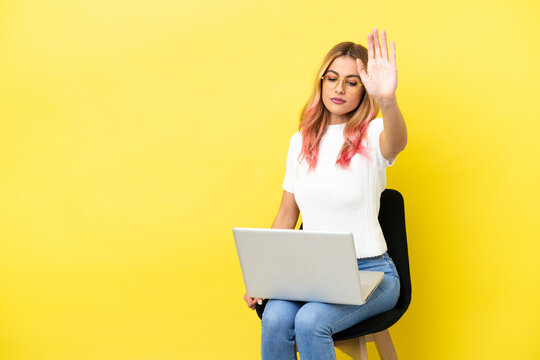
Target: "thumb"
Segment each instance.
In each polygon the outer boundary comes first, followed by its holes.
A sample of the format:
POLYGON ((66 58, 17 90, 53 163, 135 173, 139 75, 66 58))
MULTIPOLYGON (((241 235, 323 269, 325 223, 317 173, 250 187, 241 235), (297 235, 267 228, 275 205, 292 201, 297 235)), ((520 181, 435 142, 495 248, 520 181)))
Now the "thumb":
POLYGON ((361 59, 356 59, 357 70, 362 80, 368 76, 367 72, 366 71, 365 67, 361 59))

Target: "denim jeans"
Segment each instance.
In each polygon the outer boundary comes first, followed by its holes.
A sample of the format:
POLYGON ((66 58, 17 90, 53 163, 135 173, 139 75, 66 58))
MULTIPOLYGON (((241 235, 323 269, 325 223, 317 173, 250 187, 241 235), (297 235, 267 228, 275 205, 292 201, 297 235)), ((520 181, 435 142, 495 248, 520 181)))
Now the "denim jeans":
POLYGON ((261 345, 261 352, 262 360, 297 360, 295 345, 296 341, 301 360, 327 360, 336 359, 332 335, 375 315, 391 309, 396 305, 400 291, 400 281, 394 264, 387 252, 377 257, 358 259, 358 269, 384 272, 383 279, 364 305, 350 305, 295 301, 271 299, 266 305, 262 318, 261 345))

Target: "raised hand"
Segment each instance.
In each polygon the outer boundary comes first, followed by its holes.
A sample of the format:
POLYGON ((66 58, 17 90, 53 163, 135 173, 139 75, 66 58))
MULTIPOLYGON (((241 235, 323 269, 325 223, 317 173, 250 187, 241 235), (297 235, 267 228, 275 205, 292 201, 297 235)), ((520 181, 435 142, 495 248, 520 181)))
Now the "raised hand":
POLYGON ((388 53, 386 33, 383 29, 381 32, 382 46, 379 42, 378 28, 374 28, 372 32, 368 35, 368 57, 367 72, 361 59, 356 59, 357 69, 366 90, 380 106, 395 100, 395 93, 397 86, 397 71, 395 51, 395 42, 391 41, 391 47, 390 56, 388 59, 388 53))

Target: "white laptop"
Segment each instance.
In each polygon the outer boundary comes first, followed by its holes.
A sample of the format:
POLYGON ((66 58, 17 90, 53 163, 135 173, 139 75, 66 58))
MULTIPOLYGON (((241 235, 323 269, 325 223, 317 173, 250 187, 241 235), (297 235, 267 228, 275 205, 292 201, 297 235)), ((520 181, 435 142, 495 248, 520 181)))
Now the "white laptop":
POLYGON ((353 235, 349 232, 329 232, 283 229, 235 228, 233 233, 247 293, 250 297, 291 300, 324 302, 329 303, 360 305, 365 303, 384 276, 384 272, 366 271, 359 271, 354 245, 353 235))

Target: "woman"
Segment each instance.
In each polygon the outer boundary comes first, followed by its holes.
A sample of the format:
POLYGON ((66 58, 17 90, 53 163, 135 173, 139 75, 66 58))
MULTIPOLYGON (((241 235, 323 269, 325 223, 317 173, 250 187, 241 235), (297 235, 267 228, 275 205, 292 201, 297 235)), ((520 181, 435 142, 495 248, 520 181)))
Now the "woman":
MULTIPOLYGON (((396 101, 397 71, 395 56, 395 43, 392 41, 389 55, 385 30, 381 32, 382 45, 376 28, 368 36, 368 49, 352 42, 343 42, 333 47, 326 56, 319 72, 311 97, 302 110, 299 130, 290 139, 281 205, 271 228, 294 229, 301 211, 304 230, 318 231, 352 231, 359 270, 384 271, 385 277, 364 305, 348 305, 293 301, 271 299, 266 305, 262 319, 261 355, 263 360, 296 359, 295 341, 302 360, 336 359, 332 335, 375 315, 393 308, 399 298, 400 282, 394 263, 387 253, 387 247, 378 220, 381 193, 386 185, 386 166, 393 166, 396 156, 406 147, 407 133, 405 122, 396 101), (380 108, 383 118, 375 118, 380 108)), ((246 293, 244 299, 253 310, 262 299, 248 297, 246 293)))

